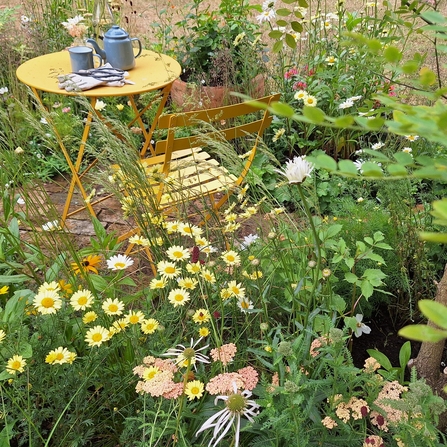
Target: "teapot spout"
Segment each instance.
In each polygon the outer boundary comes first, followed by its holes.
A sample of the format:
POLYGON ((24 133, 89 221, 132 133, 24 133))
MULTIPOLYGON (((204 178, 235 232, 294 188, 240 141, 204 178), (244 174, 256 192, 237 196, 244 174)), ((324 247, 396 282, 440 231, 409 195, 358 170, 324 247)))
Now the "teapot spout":
POLYGON ((93 39, 89 38, 86 42, 92 45, 96 53, 102 58, 104 63, 106 62, 106 55, 105 51, 100 48, 97 42, 93 39))

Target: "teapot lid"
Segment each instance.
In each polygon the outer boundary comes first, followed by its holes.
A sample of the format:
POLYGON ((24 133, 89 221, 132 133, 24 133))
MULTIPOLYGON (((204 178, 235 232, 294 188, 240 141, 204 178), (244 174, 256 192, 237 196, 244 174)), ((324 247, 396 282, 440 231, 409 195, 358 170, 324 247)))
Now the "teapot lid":
POLYGON ((127 38, 130 36, 129 35, 125 30, 121 28, 117 25, 113 25, 105 34, 105 38, 114 39, 127 38))

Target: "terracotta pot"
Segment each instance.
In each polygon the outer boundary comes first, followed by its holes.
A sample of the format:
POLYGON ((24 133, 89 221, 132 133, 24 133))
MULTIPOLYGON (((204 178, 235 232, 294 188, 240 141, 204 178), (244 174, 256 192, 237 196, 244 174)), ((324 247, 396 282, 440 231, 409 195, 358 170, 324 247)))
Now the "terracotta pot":
MULTIPOLYGON (((197 84, 184 82, 180 79, 176 79, 172 85, 171 94, 171 100, 180 110, 187 111, 213 108, 238 102, 241 99, 231 95, 233 91, 241 92, 241 89, 236 88, 219 86, 215 87, 203 86, 197 84)), ((263 96, 265 92, 265 77, 261 74, 252 79, 250 92, 243 92, 254 98, 258 98, 263 96)))

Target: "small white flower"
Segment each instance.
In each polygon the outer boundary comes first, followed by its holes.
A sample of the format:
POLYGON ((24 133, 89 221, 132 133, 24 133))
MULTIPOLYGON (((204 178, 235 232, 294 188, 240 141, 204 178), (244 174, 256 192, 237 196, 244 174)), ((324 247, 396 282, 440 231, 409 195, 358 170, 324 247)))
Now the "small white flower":
POLYGON ((405 147, 402 149, 402 153, 403 152, 410 154, 411 154, 412 150, 413 149, 409 147, 405 147))
POLYGON ((47 120, 43 117, 40 119, 40 123, 44 124, 48 124, 47 120))
POLYGON ((5 95, 3 94, 8 93, 8 87, 3 87, 1 88, 0 89, 0 95, 5 95))
POLYGON ((258 240, 259 236, 254 234, 250 234, 246 236, 245 236, 242 242, 241 243, 241 249, 244 249, 248 247, 252 244, 257 240, 258 240))
POLYGON ((409 135, 405 136, 406 139, 412 142, 418 140, 419 138, 419 136, 417 135, 409 135))
POLYGON ((112 256, 110 259, 106 260, 108 268, 115 271, 118 270, 123 270, 132 265, 133 265, 134 261, 130 258, 127 256, 120 254, 112 256))
POLYGON ((17 204, 22 205, 26 204, 25 203, 25 200, 21 197, 19 196, 17 199, 17 204))
POLYGON ((260 22, 258 23, 269 22, 276 17, 276 14, 274 10, 272 9, 268 9, 263 11, 262 12, 262 13, 255 18, 260 22))
POLYGON ((299 90, 294 94, 294 98, 298 100, 303 100, 303 101, 308 97, 308 93, 307 92, 303 90, 299 90))
POLYGON ((32 20, 28 17, 24 15, 21 15, 21 21, 22 25, 24 25, 31 21, 32 20))
POLYGON ((213 436, 207 447, 216 447, 229 431, 236 419, 236 425, 235 429, 234 442, 233 446, 238 447, 240 434, 241 416, 245 416, 250 422, 254 422, 253 417, 257 416, 260 406, 254 401, 249 399, 252 394, 250 391, 246 390, 239 393, 235 383, 233 383, 234 394, 217 396, 215 400, 215 406, 219 400, 225 401, 225 408, 212 416, 203 424, 197 432, 196 436, 206 429, 213 428, 213 436))
POLYGON ((54 221, 50 221, 42 225, 42 230, 45 231, 56 231, 54 230, 60 229, 59 222, 56 220, 52 220, 54 221))
POLYGON ((312 163, 310 163, 306 160, 306 156, 300 156, 286 162, 286 166, 284 170, 275 169, 275 171, 285 176, 290 183, 302 183, 306 177, 309 177, 314 167, 312 163))
POLYGON ((353 162, 359 172, 362 173, 362 166, 364 162, 363 160, 359 159, 353 162))
POLYGON ((100 111, 101 111, 106 107, 106 103, 105 102, 101 100, 97 100, 95 106, 94 105, 95 110, 100 111))
POLYGON ((370 334, 371 330, 371 328, 363 323, 362 324, 363 316, 362 314, 357 314, 355 317, 357 321, 355 333, 354 333, 356 337, 360 337, 363 333, 366 334, 370 334))
POLYGON ((354 102, 359 100, 363 97, 361 95, 357 95, 359 96, 356 96, 348 98, 348 101, 350 101, 354 102))
POLYGON ((385 144, 381 142, 379 142, 374 144, 370 147, 374 150, 378 150, 383 147, 385 146, 385 144))
POLYGON ((349 108, 354 106, 354 102, 352 100, 348 99, 340 104, 339 104, 338 108, 340 109, 344 109, 349 108))
POLYGON ((364 198, 363 197, 359 197, 357 200, 358 203, 360 203, 364 201, 364 198))

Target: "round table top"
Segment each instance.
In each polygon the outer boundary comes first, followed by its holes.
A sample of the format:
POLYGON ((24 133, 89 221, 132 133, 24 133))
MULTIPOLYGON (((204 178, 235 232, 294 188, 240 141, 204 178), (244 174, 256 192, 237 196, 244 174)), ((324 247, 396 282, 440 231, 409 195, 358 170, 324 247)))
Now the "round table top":
POLYGON ((128 79, 136 84, 127 84, 121 87, 96 87, 92 89, 80 92, 69 92, 59 88, 57 76, 71 73, 69 51, 64 51, 48 54, 31 59, 19 66, 16 72, 17 78, 25 84, 37 90, 64 95, 82 95, 88 97, 127 96, 147 92, 165 87, 181 75, 181 65, 171 57, 151 51, 143 50, 141 54, 136 60, 136 64, 134 68, 128 71, 128 79))

